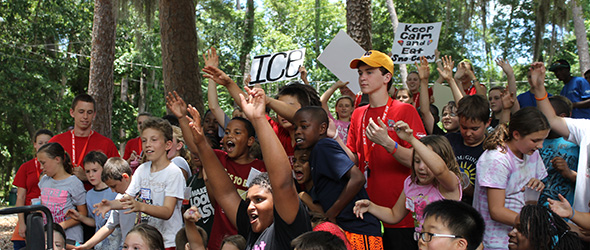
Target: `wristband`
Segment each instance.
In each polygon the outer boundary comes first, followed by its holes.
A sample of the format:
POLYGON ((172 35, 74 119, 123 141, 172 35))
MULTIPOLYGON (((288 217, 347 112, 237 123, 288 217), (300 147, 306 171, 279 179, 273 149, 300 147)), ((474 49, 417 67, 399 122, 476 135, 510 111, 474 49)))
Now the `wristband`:
POLYGON ((572 220, 575 214, 575 211, 572 207, 572 215, 568 218, 571 220, 572 220))
POLYGON ((541 98, 537 98, 535 95, 535 99, 538 101, 541 101, 546 99, 548 96, 548 92, 546 92, 546 94, 541 98))
POLYGON ((395 142, 395 146, 393 152, 392 151, 391 155, 394 155, 396 152, 398 148, 398 144, 399 143, 395 142))

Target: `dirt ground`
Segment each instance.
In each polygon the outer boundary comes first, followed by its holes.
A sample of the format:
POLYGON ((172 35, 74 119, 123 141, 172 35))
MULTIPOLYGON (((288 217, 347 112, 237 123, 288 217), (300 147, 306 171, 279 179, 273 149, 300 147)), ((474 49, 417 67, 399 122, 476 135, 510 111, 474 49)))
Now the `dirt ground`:
POLYGON ((13 245, 11 241, 9 240, 11 239, 14 228, 17 222, 17 216, 15 215, 9 215, 5 216, 3 215, 1 216, 0 217, 0 250, 11 250, 13 249, 13 245))

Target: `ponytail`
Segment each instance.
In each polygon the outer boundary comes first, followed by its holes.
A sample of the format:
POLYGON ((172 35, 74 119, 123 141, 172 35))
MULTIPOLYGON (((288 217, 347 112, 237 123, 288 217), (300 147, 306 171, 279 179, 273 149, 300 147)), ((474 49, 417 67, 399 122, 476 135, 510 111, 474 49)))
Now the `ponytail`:
POLYGON ((506 152, 505 142, 509 140, 510 139, 510 135, 509 130, 507 124, 499 124, 495 129, 485 140, 483 144, 483 149, 486 150, 493 150, 498 148, 498 145, 501 149, 499 150, 503 153, 506 152))
POLYGON ((55 142, 53 143, 48 143, 39 148, 38 153, 42 153, 40 152, 46 153, 49 157, 54 158, 58 157, 62 159, 62 164, 64 169, 68 174, 72 174, 72 165, 69 154, 68 154, 60 144, 55 142))
POLYGON ((535 107, 527 107, 519 110, 511 115, 509 124, 500 124, 484 142, 483 146, 484 150, 491 150, 496 149, 499 145, 501 148, 501 153, 506 151, 505 142, 510 141, 514 132, 517 131, 522 137, 539 131, 551 129, 550 128, 549 122, 543 113, 535 107))

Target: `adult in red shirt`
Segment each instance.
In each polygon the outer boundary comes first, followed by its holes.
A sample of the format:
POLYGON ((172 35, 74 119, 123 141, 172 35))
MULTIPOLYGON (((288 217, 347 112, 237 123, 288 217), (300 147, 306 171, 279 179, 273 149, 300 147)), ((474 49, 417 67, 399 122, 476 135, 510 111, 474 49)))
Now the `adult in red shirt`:
POLYGON ((112 140, 92 130, 92 123, 95 116, 95 100, 89 94, 80 94, 74 98, 70 111, 70 115, 74 118, 74 128, 61 134, 55 136, 48 142, 56 142, 60 144, 70 156, 74 167, 73 172, 85 185, 86 190, 90 190, 93 187, 87 180, 82 162, 85 155, 91 151, 100 151, 104 153, 109 157, 120 157, 119 152, 112 140))
MULTIPOLYGON (((40 190, 38 186, 39 178, 42 171, 36 157, 26 162, 20 166, 14 178, 13 185, 17 187, 17 195, 16 206, 20 206, 31 205, 31 199, 38 198, 40 197, 40 190)), ((18 214, 18 222, 12 237, 11 240, 13 242, 15 249, 20 249, 25 247, 25 238, 24 240, 26 230, 24 214, 18 214)), ((53 137, 53 133, 46 129, 41 129, 36 132, 34 138, 33 145, 35 149, 36 153, 39 148, 48 142, 53 137)))
MULTIPOLYGON (((397 147, 387 149, 369 140, 365 133, 369 121, 377 122, 381 118, 383 129, 387 130, 390 137, 400 145, 407 148, 411 147, 406 141, 400 140, 393 128, 395 122, 402 120, 409 124, 414 131, 414 135, 418 138, 426 135, 423 125, 415 108, 411 105, 391 99, 388 94, 388 90, 392 83, 393 65, 391 58, 379 51, 372 50, 365 53, 361 58, 352 60, 349 67, 358 69, 360 90, 369 97, 369 105, 357 108, 352 114, 348 137, 347 146, 352 152, 361 171, 365 173, 367 181, 366 188, 371 201, 382 206, 393 207, 403 191, 403 183, 405 178, 410 175, 410 166, 404 166, 393 156, 397 147)), ((383 235, 384 249, 417 249, 417 243, 413 240, 414 224, 413 219, 409 213, 400 223, 394 225, 384 224, 385 230, 383 235)))

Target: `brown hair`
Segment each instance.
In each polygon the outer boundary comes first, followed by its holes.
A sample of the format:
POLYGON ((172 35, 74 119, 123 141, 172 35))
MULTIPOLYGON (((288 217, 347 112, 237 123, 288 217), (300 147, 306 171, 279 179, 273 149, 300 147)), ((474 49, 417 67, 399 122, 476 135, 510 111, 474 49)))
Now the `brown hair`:
POLYGON ((486 150, 494 150, 499 146, 501 152, 505 152, 506 149, 505 142, 510 141, 514 131, 518 131, 521 136, 525 136, 535 132, 551 129, 548 121, 544 114, 535 107, 525 107, 511 115, 509 125, 504 124, 500 124, 486 139, 483 144, 483 148, 486 150))
MULTIPOLYGON (((450 143, 446 137, 439 135, 429 135, 420 139, 421 142, 427 146, 430 146, 435 153, 441 157, 446 164, 447 168, 457 176, 461 176, 460 173, 459 165, 456 160, 454 152, 450 143)), ((414 165, 414 161, 412 159, 411 174, 411 181, 420 184, 417 179, 414 165)), ((433 184, 436 185, 439 184, 435 178, 433 184)), ((413 150, 413 159, 415 156, 416 152, 413 150)))
POLYGON ((457 106, 457 115, 461 118, 469 119, 473 121, 480 121, 484 123, 484 124, 488 122, 490 117, 490 105, 488 100, 484 97, 480 95, 472 95, 470 96, 465 96, 458 101, 457 106))

